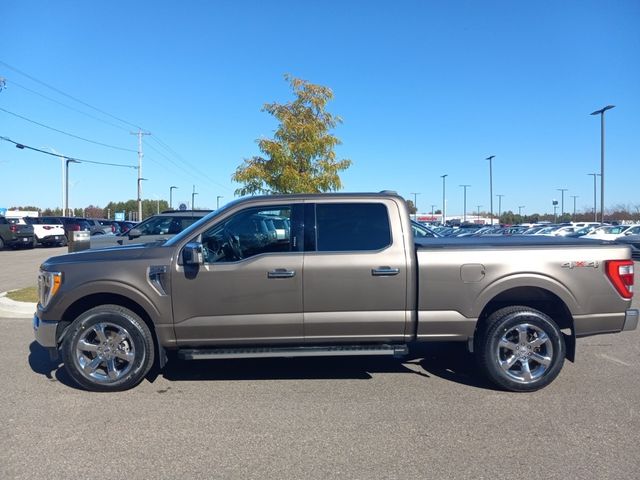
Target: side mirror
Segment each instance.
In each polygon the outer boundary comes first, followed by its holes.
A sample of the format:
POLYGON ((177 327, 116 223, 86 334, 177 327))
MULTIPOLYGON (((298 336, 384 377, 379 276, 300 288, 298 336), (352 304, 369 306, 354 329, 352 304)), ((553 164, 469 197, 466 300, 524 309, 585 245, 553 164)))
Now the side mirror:
POLYGON ((132 239, 140 237, 142 234, 142 233, 139 229, 135 228, 133 228, 128 231, 128 235, 129 239, 132 239))
POLYGON ((197 242, 191 242, 186 244, 182 251, 182 259, 184 265, 200 265, 204 264, 203 247, 201 243, 197 242))

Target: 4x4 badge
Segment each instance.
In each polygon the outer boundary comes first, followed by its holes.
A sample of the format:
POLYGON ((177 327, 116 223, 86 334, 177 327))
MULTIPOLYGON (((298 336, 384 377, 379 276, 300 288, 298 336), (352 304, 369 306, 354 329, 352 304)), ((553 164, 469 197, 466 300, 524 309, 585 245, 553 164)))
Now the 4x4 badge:
POLYGON ((600 262, 596 261, 572 261, 570 262, 566 262, 562 264, 562 268, 567 268, 571 269, 576 268, 598 268, 600 262))

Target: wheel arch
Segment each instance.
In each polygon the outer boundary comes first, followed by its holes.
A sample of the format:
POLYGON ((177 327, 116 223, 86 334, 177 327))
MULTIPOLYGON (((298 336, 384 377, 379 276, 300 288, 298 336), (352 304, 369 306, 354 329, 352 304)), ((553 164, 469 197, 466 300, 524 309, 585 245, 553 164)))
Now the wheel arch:
POLYGON ((522 286, 508 289, 499 293, 484 306, 477 322, 474 336, 478 336, 483 330, 490 315, 501 308, 509 306, 520 306, 532 308, 548 315, 560 328, 564 337, 566 348, 566 358, 573 362, 575 358, 575 332, 573 316, 568 306, 562 298, 550 290, 536 286, 522 286))
POLYGON ((139 316, 149 329, 153 338, 154 344, 157 354, 154 359, 158 367, 162 368, 166 362, 166 354, 159 341, 154 322, 148 312, 137 302, 121 294, 104 292, 87 295, 78 299, 65 310, 60 321, 56 334, 58 345, 62 343, 68 328, 79 315, 92 308, 102 305, 117 305, 126 308, 130 310, 139 316))

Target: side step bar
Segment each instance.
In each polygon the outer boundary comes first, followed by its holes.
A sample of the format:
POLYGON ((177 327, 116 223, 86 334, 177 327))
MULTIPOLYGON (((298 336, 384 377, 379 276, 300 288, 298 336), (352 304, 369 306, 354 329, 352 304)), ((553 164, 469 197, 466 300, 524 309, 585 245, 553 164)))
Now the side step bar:
POLYGON ((254 347, 232 348, 182 349, 177 352, 180 359, 187 360, 228 359, 251 358, 301 357, 334 356, 377 355, 400 357, 408 354, 408 345, 340 345, 338 346, 311 346, 289 347, 254 347))

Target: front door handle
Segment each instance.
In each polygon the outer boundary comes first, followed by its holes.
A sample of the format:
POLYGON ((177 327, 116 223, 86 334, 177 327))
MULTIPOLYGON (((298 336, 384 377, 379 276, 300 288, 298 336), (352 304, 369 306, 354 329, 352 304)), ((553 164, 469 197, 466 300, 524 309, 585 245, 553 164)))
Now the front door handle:
POLYGON ((384 267, 379 267, 371 270, 373 276, 394 276, 398 274, 399 274, 400 270, 399 268, 393 268, 386 266, 382 266, 384 267))
POLYGON ((270 279, 287 278, 291 278, 295 276, 295 271, 283 269, 275 269, 275 270, 268 272, 268 278, 270 279))

